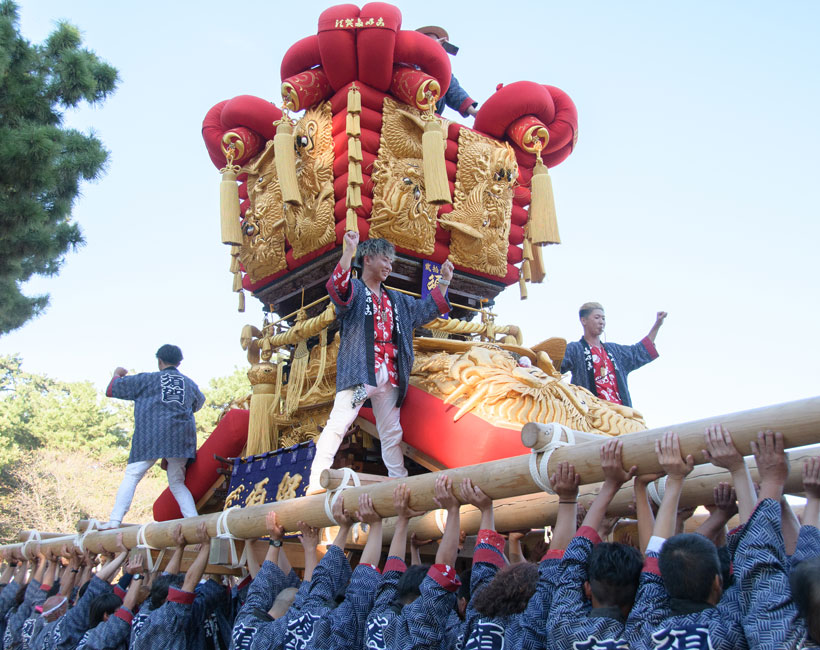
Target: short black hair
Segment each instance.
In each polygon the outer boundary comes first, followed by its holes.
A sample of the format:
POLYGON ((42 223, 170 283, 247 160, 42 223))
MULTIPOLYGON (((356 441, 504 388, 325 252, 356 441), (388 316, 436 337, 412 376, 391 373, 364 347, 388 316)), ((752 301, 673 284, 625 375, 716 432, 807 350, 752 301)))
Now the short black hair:
POLYGON ((392 243, 382 238, 366 239, 358 244, 356 252, 356 258, 353 265, 357 268, 363 269, 364 259, 365 256, 373 256, 383 255, 392 260, 395 259, 395 248, 392 243))
POLYGON ((178 366, 183 359, 181 349, 177 346, 169 344, 164 344, 156 351, 156 358, 172 366, 178 366))
POLYGON ((710 594, 715 576, 721 574, 721 564, 714 543, 702 535, 694 533, 683 533, 672 537, 664 543, 659 556, 659 566, 665 587, 671 597, 706 603, 710 594))
POLYGON ((820 555, 804 560, 795 565, 789 576, 792 596, 799 612, 805 619, 809 635, 813 641, 820 642, 820 555))
POLYGON ((631 546, 619 543, 607 543, 603 542, 594 546, 588 561, 588 578, 592 592, 602 606, 629 607, 633 605, 638 586, 643 563, 642 557, 638 550, 631 546))
POLYGON ((536 590, 539 578, 539 570, 537 565, 529 562, 521 562, 516 564, 506 566, 496 573, 494 578, 473 595, 471 605, 482 617, 493 618, 513 615, 523 612, 536 590))
POLYGON ((90 602, 89 612, 88 629, 93 629, 104 620, 104 616, 113 614, 123 603, 121 598, 111 592, 107 592, 97 596, 90 602))
POLYGON ((165 602, 167 598, 169 587, 174 586, 180 586, 184 581, 184 574, 169 574, 163 573, 155 578, 152 583, 150 594, 150 610, 152 611, 162 606, 165 602))
POLYGON ((408 567, 399 580, 396 590, 396 596, 393 602, 394 606, 401 607, 412 602, 420 596, 420 587, 430 568, 430 564, 419 564, 408 567))

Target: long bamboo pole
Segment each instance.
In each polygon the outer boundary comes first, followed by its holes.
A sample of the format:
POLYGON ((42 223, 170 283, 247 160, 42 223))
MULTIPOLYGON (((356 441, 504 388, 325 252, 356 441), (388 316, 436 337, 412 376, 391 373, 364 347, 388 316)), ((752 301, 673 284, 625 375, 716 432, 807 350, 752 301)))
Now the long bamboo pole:
MULTIPOLYGON (((815 397, 694 421, 672 426, 657 428, 618 437, 623 441, 623 462, 625 467, 636 465, 643 474, 661 471, 654 450, 654 441, 663 433, 670 430, 679 434, 681 451, 684 456, 692 454, 697 465, 706 461, 702 453, 704 446, 704 431, 710 425, 721 424, 729 429, 736 447, 744 456, 751 453, 750 442, 756 439, 758 431, 775 428, 783 434, 785 448, 792 448, 820 442, 820 397, 815 397)), ((599 459, 600 442, 559 447, 550 457, 548 465, 548 474, 553 473, 559 462, 566 461, 574 464, 576 471, 582 476, 582 483, 601 481, 603 477, 599 459)), ((529 427, 527 436, 522 433, 522 443, 533 448, 542 447, 549 439, 544 431, 532 436, 532 428, 539 429, 537 425, 529 427)))
MULTIPOLYGON (((303 520, 312 525, 326 527, 335 525, 324 512, 324 494, 233 510, 228 514, 230 531, 239 538, 253 539, 265 536, 265 514, 272 510, 276 511, 287 531, 298 530, 297 521, 303 520)), ((558 496, 538 492, 497 500, 494 504, 496 527, 500 532, 554 525, 558 507, 558 496)), ((680 503, 682 508, 711 503, 715 486, 720 482, 732 482, 728 472, 709 463, 697 466, 685 481, 680 503)), ((217 514, 146 525, 145 534, 147 544, 160 548, 172 546, 171 532, 180 523, 190 542, 200 521, 204 521, 212 537, 216 536, 217 514)), ((804 459, 820 456, 820 444, 810 447, 786 452, 790 470, 785 489, 787 493, 802 493, 802 465, 804 459)), ((446 521, 445 512, 432 510, 411 520, 407 531, 425 539, 437 539, 442 535, 446 521)), ((113 531, 97 531, 88 533, 84 539, 86 547, 94 549, 100 546, 114 551, 117 532, 122 532, 125 546, 132 549, 136 546, 137 526, 113 531)), ((632 514, 633 486, 631 480, 617 492, 607 512, 611 515, 626 516, 632 514)), ((461 507, 460 528, 469 534, 477 533, 480 522, 480 512, 471 505, 461 507)), ((599 483, 581 486, 578 501, 588 506, 602 488, 599 483)), ((57 552, 63 544, 72 545, 79 535, 40 541, 41 548, 52 548, 57 552)), ((389 517, 384 520, 384 543, 390 543, 396 518, 389 517)), ((391 495, 399 481, 371 484, 368 488, 388 488, 391 495)), ((754 480, 758 479, 754 457, 745 459, 754 480)), ((366 540, 366 533, 357 532, 356 544, 362 545, 366 540)), ((662 493, 662 478, 656 484, 656 489, 662 493)), ((0 548, 21 548, 22 543, 0 548)), ((385 514, 378 506, 377 512, 385 514)))

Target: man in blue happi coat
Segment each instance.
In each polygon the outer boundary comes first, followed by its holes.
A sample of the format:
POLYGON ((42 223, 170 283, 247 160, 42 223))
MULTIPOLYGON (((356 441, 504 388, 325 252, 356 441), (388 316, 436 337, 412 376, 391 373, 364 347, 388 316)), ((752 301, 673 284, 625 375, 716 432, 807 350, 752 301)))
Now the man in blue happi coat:
POLYGON ((120 366, 116 369, 106 392, 106 396, 134 401, 135 429, 124 479, 119 489, 108 523, 100 528, 116 528, 120 525, 131 504, 137 484, 159 458, 167 461, 167 475, 170 489, 178 503, 183 517, 192 517, 198 515, 193 498, 184 481, 187 462, 196 456, 196 428, 194 415, 204 404, 206 398, 191 379, 179 372, 177 367, 183 358, 179 347, 166 344, 157 350, 158 372, 144 373, 128 376, 128 371, 120 366))
MULTIPOLYGON (((448 91, 436 103, 436 113, 441 115, 445 107, 449 107, 459 113, 462 117, 475 116, 478 111, 478 103, 472 99, 467 91, 461 87, 456 77, 452 73, 448 91)), ((439 26, 426 26, 415 30, 437 41, 448 54, 455 56, 459 48, 450 43, 448 31, 439 26)))
POLYGON ((572 342, 567 345, 561 368, 561 373, 572 372, 571 383, 585 388, 601 399, 631 408, 632 403, 627 384, 628 373, 654 360, 659 356, 654 344, 656 336, 667 315, 667 312, 657 312, 656 320, 648 335, 636 344, 628 346, 601 341, 606 322, 603 306, 596 302, 588 302, 580 307, 579 316, 585 335, 578 341, 572 342))
POLYGON ((383 284, 391 272, 395 251, 393 245, 385 239, 369 239, 359 244, 359 232, 347 231, 344 240, 344 251, 326 286, 340 323, 340 345, 337 360, 336 397, 326 425, 316 444, 316 452, 310 473, 309 494, 320 491, 319 478, 322 471, 330 467, 348 427, 352 424, 365 400, 371 400, 381 443, 382 456, 390 477, 407 477, 401 446, 402 431, 399 419, 399 409, 406 394, 414 359, 413 346, 413 330, 450 310, 446 295, 453 273, 453 265, 449 260, 442 263, 440 284, 425 299, 417 299, 396 291, 386 289, 383 284), (360 279, 351 277, 351 267, 357 247, 362 270, 360 279))

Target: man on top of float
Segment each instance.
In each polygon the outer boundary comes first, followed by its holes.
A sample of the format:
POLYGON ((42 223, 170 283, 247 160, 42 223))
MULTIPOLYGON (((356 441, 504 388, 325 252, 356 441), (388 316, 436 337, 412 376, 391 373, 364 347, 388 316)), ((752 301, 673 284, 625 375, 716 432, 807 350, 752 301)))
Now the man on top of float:
MULTIPOLYGON (((436 104, 436 113, 441 115, 446 105, 459 113, 464 117, 476 116, 478 105, 460 85, 455 76, 451 74, 451 81, 447 92, 436 104)), ((460 49, 449 42, 449 33, 440 26, 425 26, 415 30, 437 41, 449 55, 455 56, 460 49)))
POLYGON ((628 346, 600 341, 605 327, 605 316, 603 306, 596 302, 587 302, 579 309, 579 317, 584 330, 584 335, 579 341, 568 343, 561 367, 561 373, 572 371, 571 383, 585 388, 600 398, 613 403, 631 407, 632 403, 627 384, 628 373, 654 360, 659 356, 654 344, 656 336, 667 315, 667 312, 657 312, 656 320, 648 335, 636 344, 628 346))
POLYGON ((161 458, 167 462, 167 475, 169 487, 179 506, 183 517, 194 517, 198 514, 194 500, 185 483, 187 461, 196 457, 196 426, 193 414, 205 404, 205 397, 195 383, 177 369, 183 358, 180 347, 167 344, 160 347, 156 354, 159 371, 132 375, 122 366, 116 369, 106 391, 106 396, 134 401, 135 428, 128 463, 108 523, 101 525, 100 529, 118 528, 130 507, 138 483, 149 469, 161 458))
POLYGON ((400 407, 408 389, 409 377, 414 362, 413 341, 414 329, 451 310, 446 295, 453 273, 453 264, 448 260, 441 265, 441 280, 427 298, 418 299, 385 288, 383 283, 391 273, 395 252, 393 245, 385 239, 369 239, 359 244, 359 234, 350 230, 345 234, 343 254, 326 285, 341 325, 340 332, 341 339, 337 361, 336 394, 333 408, 316 445, 316 454, 311 468, 308 494, 320 491, 319 477, 322 471, 331 467, 335 455, 349 426, 353 423, 362 405, 367 399, 371 400, 382 449, 382 457, 390 477, 407 477, 401 447, 402 431, 399 419, 400 407), (361 279, 351 277, 351 265, 355 252, 361 261, 361 279))

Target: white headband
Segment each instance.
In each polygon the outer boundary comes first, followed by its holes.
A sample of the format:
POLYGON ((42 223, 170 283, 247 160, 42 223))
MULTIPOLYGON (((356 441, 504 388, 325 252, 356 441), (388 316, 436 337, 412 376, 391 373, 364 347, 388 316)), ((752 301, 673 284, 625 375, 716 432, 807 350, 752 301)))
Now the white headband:
POLYGON ((62 596, 62 600, 59 603, 48 610, 43 611, 40 615, 44 617, 54 612, 60 608, 66 603, 68 599, 64 596, 62 596))

